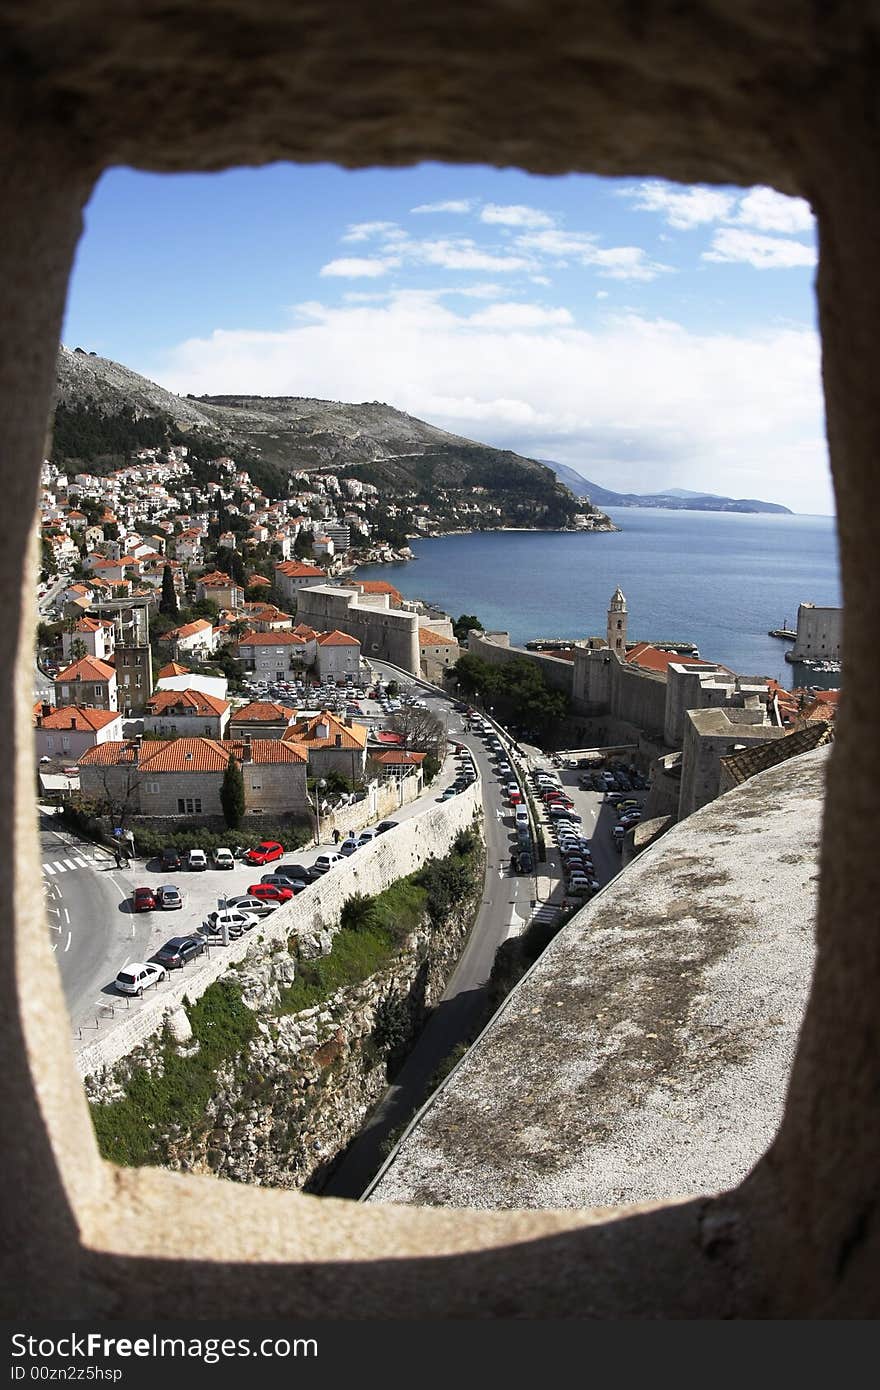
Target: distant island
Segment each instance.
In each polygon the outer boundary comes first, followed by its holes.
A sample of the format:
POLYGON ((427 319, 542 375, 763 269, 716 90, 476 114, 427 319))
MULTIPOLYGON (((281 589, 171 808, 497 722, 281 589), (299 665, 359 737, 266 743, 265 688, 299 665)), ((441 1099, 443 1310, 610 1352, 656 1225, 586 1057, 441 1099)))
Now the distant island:
POLYGON ((557 476, 576 496, 589 499, 595 507, 636 507, 681 510, 780 514, 793 515, 792 510, 782 505, 750 498, 737 499, 709 493, 701 493, 673 487, 664 492, 644 495, 618 493, 587 480, 572 468, 548 459, 541 460, 554 470, 557 476))

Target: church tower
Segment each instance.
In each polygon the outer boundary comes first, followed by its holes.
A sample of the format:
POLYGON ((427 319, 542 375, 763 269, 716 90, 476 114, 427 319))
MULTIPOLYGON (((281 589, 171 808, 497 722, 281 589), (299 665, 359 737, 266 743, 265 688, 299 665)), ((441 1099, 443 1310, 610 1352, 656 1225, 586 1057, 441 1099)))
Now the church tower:
POLYGON ((626 599, 618 586, 612 597, 607 616, 607 642, 609 649, 615 653, 622 662, 625 658, 627 637, 627 610, 626 599))

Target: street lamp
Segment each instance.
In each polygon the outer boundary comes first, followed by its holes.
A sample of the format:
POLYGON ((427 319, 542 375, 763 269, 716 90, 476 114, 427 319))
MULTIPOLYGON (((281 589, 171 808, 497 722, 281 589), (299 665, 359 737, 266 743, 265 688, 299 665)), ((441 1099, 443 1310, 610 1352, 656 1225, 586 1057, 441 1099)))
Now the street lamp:
POLYGON ((317 780, 315 790, 315 803, 317 823, 317 844, 320 845, 321 841, 320 804, 322 794, 327 785, 326 779, 321 778, 317 780))

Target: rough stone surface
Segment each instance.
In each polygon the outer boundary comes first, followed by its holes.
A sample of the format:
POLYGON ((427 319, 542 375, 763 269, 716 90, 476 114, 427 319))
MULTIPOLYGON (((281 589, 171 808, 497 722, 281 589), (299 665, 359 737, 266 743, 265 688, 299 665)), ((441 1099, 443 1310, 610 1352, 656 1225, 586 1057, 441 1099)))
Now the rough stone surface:
POLYGON ((613 1206, 724 1190, 744 1178, 775 1136, 811 976, 826 752, 820 749, 763 774, 686 820, 645 852, 558 935, 401 1145, 370 1200, 458 1206, 613 1206))
POLYGON ((192 1029, 185 1009, 177 1008, 170 1012, 166 1020, 166 1027, 171 1038, 177 1044, 187 1044, 192 1038, 192 1029))

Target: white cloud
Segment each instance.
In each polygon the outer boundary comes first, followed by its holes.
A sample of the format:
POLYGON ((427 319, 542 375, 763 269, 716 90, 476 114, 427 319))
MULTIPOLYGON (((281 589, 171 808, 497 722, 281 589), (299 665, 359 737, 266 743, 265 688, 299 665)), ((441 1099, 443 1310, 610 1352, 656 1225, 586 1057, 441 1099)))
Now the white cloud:
POLYGON ((425 264, 452 270, 479 270, 505 273, 528 268, 530 262, 524 257, 482 250, 466 238, 444 240, 428 240, 410 244, 407 249, 410 256, 425 264))
POLYGON ((635 210, 661 212, 669 225, 682 230, 722 219, 729 213, 735 202, 735 196, 719 190, 697 186, 681 190, 677 186, 660 182, 648 181, 631 188, 620 189, 620 196, 630 199, 635 210))
POLYGON ((749 191, 740 202, 736 218, 737 222, 766 232, 793 233, 813 231, 814 219, 809 205, 804 199, 785 196, 770 188, 756 187, 749 191))
POLYGON ((711 262, 747 263, 757 269, 789 268, 815 265, 817 258, 815 250, 812 246, 786 238, 766 236, 758 233, 734 228, 718 228, 714 234, 710 251, 702 252, 702 259, 711 262))
POLYGON ((320 268, 320 276, 325 277, 356 278, 377 278, 386 274, 398 262, 371 258, 340 258, 331 261, 320 268))
POLYGON ((357 242, 364 241, 376 236, 386 237, 390 234, 400 231, 396 223, 387 221, 374 221, 350 224, 346 232, 340 239, 344 242, 357 242))
POLYGON ((571 325, 574 321, 570 311, 564 308, 546 309, 534 304, 506 302, 494 304, 470 317, 469 321, 472 326, 506 330, 513 328, 527 329, 571 325))
POLYGON ((480 220, 485 223, 516 227, 552 227, 555 221, 550 215, 538 209, 523 205, 499 205, 490 203, 485 205, 480 211, 480 220))
POLYGON ((419 205, 410 209, 411 213, 418 214, 446 213, 455 214, 464 214, 470 211, 473 205, 472 200, 448 200, 419 205))
POLYGON ((606 278, 649 281, 664 273, 670 272, 672 268, 662 263, 651 260, 643 248, 630 246, 602 248, 593 234, 567 231, 553 228, 520 234, 516 239, 517 248, 566 263, 573 260, 585 267, 594 267, 606 278))
POLYGON ((596 299, 603 299, 609 297, 609 292, 605 290, 600 290, 596 292, 596 299))
MULTIPOLYGON (((776 327, 746 335, 692 332, 679 324, 647 319, 634 312, 611 316, 590 332, 564 322, 541 324, 541 332, 503 317, 517 306, 498 304, 471 318, 431 295, 395 295, 386 304, 308 305, 308 316, 283 332, 218 331, 209 338, 182 343, 163 364, 136 364, 165 385, 180 392, 302 395, 353 401, 380 399, 451 430, 502 446, 578 464, 598 482, 645 492, 664 486, 694 486, 730 495, 767 497, 807 511, 831 511, 819 374, 818 338, 814 330, 776 327)), ((534 305, 518 306, 524 318, 539 312, 534 305)))

